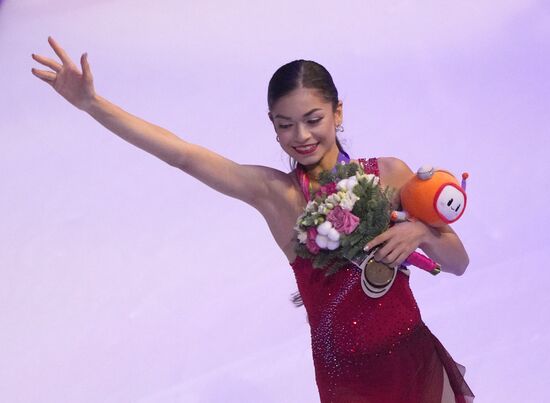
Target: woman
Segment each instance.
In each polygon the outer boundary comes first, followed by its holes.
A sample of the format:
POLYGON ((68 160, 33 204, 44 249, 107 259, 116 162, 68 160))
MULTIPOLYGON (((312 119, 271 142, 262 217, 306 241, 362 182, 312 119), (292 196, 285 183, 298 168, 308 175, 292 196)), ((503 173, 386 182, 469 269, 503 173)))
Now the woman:
MULTIPOLYGON (((327 278, 318 270, 313 270, 311 261, 296 256, 294 225, 306 204, 309 193, 318 190, 318 173, 332 169, 343 151, 336 136, 343 120, 343 106, 329 73, 319 64, 303 60, 291 62, 277 70, 270 82, 268 92, 269 118, 272 122, 280 145, 297 166, 292 172, 286 173, 268 167, 238 164, 200 146, 186 142, 170 132, 126 112, 95 93, 92 75, 86 53, 81 56, 81 72, 58 44, 50 36, 49 43, 62 62, 34 54, 33 59, 52 70, 32 69, 33 74, 50 85, 71 104, 86 112, 108 129, 127 141, 187 173, 220 192, 243 201, 257 209, 265 218, 275 240, 287 257, 294 271, 311 326, 312 344, 317 383, 322 402, 417 402, 468 401, 474 397, 463 379, 459 367, 423 323, 408 284, 408 277, 400 271, 391 289, 384 297, 376 300, 367 298, 361 290, 357 270, 350 266, 327 278)), ((435 230, 419 222, 406 222, 394 226, 369 243, 369 249, 381 245, 374 258, 396 268, 418 247, 440 263, 443 270, 461 276, 468 264, 468 257, 458 236, 448 226, 435 230)), ((395 158, 369 159, 365 169, 380 176, 381 183, 396 189, 394 204, 399 205, 399 189, 413 174, 406 164, 395 158)))

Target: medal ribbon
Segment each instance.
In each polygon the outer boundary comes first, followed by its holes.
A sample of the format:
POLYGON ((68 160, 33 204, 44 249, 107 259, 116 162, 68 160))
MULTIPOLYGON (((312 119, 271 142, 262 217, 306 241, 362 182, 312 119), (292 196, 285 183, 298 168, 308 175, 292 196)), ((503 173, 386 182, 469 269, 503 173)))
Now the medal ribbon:
MULTIPOLYGON (((297 172, 300 185, 302 190, 304 194, 308 201, 311 199, 311 185, 310 180, 306 173, 304 169, 303 170, 299 164, 297 172)), ((338 156, 336 165, 344 163, 346 164, 350 162, 350 158, 348 154, 344 151, 340 150, 338 156)), ((331 170, 334 174, 336 171, 336 166, 331 170)))

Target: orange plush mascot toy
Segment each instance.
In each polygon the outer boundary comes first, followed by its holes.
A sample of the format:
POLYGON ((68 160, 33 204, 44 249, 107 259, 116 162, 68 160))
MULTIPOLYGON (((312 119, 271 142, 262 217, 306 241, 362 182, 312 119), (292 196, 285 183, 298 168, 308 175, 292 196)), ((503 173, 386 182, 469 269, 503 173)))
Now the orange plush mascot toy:
MULTIPOLYGON (((400 195, 403 211, 393 211, 391 217, 392 221, 397 222, 418 219, 431 226, 437 227, 457 221, 462 215, 465 209, 467 201, 466 190, 466 180, 469 175, 463 172, 461 186, 455 177, 448 171, 434 168, 430 166, 422 166, 414 177, 409 180, 401 189, 400 195)), ((440 266, 427 268, 423 267, 422 262, 415 262, 407 259, 406 263, 421 267, 433 274, 437 274, 440 270, 440 266)))

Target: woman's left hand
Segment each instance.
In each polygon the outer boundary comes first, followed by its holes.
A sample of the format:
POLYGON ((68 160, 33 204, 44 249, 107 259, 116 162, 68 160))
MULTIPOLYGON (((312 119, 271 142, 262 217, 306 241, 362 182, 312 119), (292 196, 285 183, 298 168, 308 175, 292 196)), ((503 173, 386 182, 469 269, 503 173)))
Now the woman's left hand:
POLYGON ((391 267, 398 267, 406 260, 408 256, 416 250, 429 234, 429 227, 421 221, 407 221, 405 222, 397 223, 381 234, 376 237, 367 244, 364 250, 370 250, 375 247, 380 246, 378 250, 374 255, 375 260, 386 264, 391 267))

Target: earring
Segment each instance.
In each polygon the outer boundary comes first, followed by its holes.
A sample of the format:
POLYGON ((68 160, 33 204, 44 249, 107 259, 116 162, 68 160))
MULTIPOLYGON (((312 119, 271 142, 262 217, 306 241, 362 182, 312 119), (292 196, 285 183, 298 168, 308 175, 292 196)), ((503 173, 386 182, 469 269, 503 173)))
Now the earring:
POLYGON ((279 142, 280 142, 280 139, 278 135, 277 134, 276 141, 279 142))
POLYGON ((343 132, 344 130, 344 128, 342 124, 340 124, 336 126, 336 131, 339 132, 343 132))

